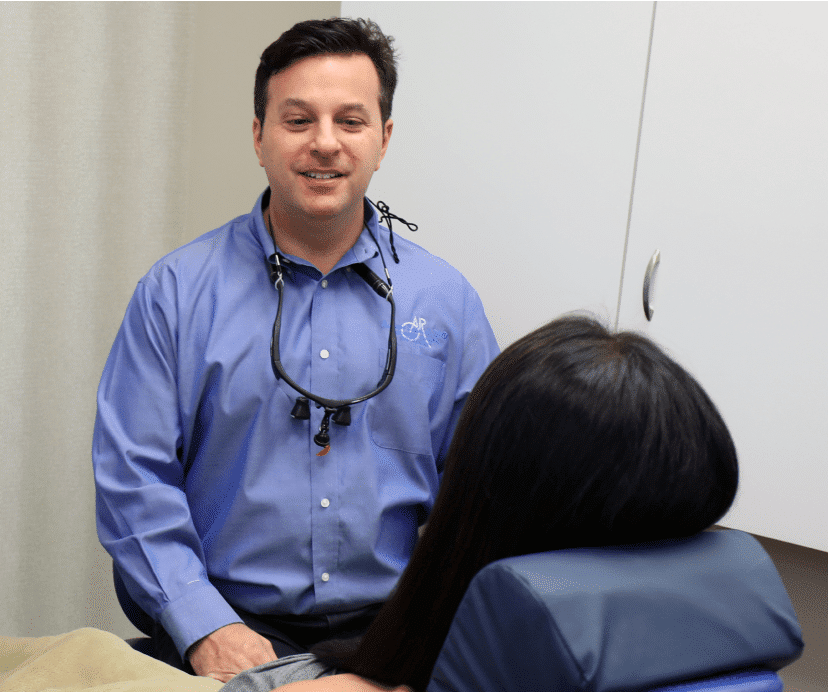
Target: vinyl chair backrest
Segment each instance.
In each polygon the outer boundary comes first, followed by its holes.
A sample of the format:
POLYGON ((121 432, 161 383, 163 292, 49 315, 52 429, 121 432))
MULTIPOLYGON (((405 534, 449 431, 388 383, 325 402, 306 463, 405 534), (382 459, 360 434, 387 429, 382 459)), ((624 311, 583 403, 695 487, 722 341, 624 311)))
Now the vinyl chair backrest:
POLYGON ((756 670, 724 675, 691 682, 681 683, 657 688, 649 692, 783 692, 784 688, 782 680, 775 672, 756 670))
POLYGON ((510 558, 488 565, 474 577, 461 603, 432 673, 427 692, 634 692, 755 667, 775 671, 799 657, 803 646, 799 625, 786 591, 771 560, 753 537, 737 530, 708 531, 687 539, 611 548, 572 549, 510 558))

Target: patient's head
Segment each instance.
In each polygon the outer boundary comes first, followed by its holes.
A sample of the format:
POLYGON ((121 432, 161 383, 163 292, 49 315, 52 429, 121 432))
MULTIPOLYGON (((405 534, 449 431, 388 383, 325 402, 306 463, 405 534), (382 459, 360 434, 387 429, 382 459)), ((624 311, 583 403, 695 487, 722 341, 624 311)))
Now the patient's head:
POLYGON ((426 528, 395 591, 352 656, 343 662, 344 668, 389 685, 404 684, 423 690, 457 608, 471 579, 483 567, 496 559, 563 548, 614 545, 688 536, 711 525, 726 512, 735 495, 738 475, 735 449, 723 420, 698 383, 647 338, 631 333, 614 334, 587 317, 564 317, 536 330, 506 349, 489 367, 474 388, 461 415, 447 458, 445 476, 426 528))
POLYGON ((727 511, 736 493, 738 474, 736 454, 732 439, 717 409, 694 378, 643 335, 626 332, 612 333, 590 317, 568 316, 556 320, 516 341, 493 362, 475 387, 462 414, 447 461, 444 503, 464 502, 496 553, 515 554, 563 547, 618 544, 691 535, 711 525, 727 511))

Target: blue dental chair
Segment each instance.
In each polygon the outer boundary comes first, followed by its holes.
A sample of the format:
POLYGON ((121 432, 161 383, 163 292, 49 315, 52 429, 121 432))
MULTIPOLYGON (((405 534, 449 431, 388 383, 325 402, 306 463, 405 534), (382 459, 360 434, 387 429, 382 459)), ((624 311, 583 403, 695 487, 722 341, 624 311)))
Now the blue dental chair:
POLYGON ((578 549, 515 557, 488 565, 473 579, 460 605, 434 669, 427 692, 782 692, 783 683, 775 671, 798 658, 803 648, 800 628, 786 591, 770 558, 753 537, 738 530, 707 531, 692 538, 615 548, 578 549))
MULTIPOLYGON (((708 531, 687 539, 613 548, 572 549, 510 558, 488 565, 474 577, 461 603, 434 668, 427 692, 783 692, 783 684, 776 671, 800 657, 804 645, 796 615, 775 567, 756 539, 738 530, 708 531)), ((127 615, 138 628, 151 633, 151 620, 134 604, 115 568, 116 593, 127 615)), ((138 639, 129 642, 143 652, 150 639, 138 639)))

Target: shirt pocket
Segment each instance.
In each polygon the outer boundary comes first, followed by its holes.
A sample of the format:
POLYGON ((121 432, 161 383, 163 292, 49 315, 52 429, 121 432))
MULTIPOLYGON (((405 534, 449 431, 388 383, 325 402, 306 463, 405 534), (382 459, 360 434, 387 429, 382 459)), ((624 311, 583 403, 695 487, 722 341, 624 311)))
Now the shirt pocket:
MULTIPOLYGON (((398 350, 395 374, 389 387, 374 399, 368 421, 373 442, 380 447, 417 454, 433 456, 431 435, 432 421, 443 387, 445 365, 440 359, 402 347, 398 350)), ((383 367, 387 356, 384 349, 380 357, 383 367)))

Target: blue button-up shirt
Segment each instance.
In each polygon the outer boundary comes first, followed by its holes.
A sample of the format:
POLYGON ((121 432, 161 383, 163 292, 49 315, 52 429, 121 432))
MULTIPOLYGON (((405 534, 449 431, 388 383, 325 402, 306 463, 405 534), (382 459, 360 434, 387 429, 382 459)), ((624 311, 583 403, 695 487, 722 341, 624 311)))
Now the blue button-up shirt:
MULTIPOLYGON (((273 375, 269 347, 278 298, 266 264, 275 247, 263 221, 261 196, 253 211, 165 256, 139 281, 107 361, 100 384, 93 447, 99 538, 116 562, 133 599, 168 631, 182 654, 193 642, 238 618, 232 606, 254 613, 310 614, 342 612, 385 600, 407 563, 421 526, 433 505, 452 431, 467 394, 499 350, 478 296, 458 271, 404 238, 395 237, 400 263, 389 265, 396 303, 397 365, 393 383, 378 396, 351 408, 351 426, 330 425, 331 450, 323 457, 313 440, 323 412, 312 405, 310 422, 289 416, 298 393, 273 375)), ((348 266, 361 261, 384 278, 378 247, 365 230, 355 244, 327 276, 297 257, 287 256, 280 348, 285 371, 297 384, 327 399, 349 399, 375 389, 386 360, 390 307, 348 266)), ((366 224, 390 260, 389 235, 366 202, 366 224)))

